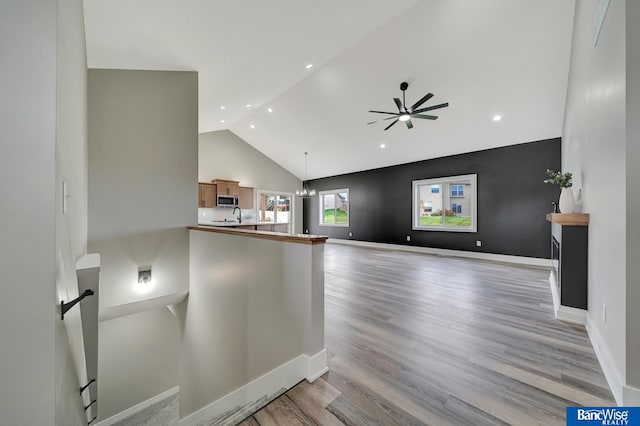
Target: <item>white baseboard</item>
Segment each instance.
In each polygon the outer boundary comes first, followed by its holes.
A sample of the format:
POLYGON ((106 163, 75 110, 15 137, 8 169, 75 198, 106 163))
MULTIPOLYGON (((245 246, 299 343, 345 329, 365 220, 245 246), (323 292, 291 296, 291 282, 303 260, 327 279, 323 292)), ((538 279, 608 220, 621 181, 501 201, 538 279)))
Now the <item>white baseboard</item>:
POLYGON ((631 386, 625 385, 623 389, 623 402, 625 406, 640 406, 640 389, 631 386))
POLYGON ((179 387, 175 387, 166 391, 147 400, 133 406, 114 415, 95 424, 95 426, 110 426, 129 417, 134 415, 163 400, 173 396, 179 393, 179 387))
POLYGON ((530 266, 542 268, 550 268, 552 265, 550 259, 545 259, 520 256, 505 255, 489 253, 467 251, 436 248, 395 244, 381 243, 362 241, 328 238, 327 243, 348 245, 381 249, 412 252, 444 256, 468 258, 508 263, 530 266))
POLYGON ((582 325, 586 325, 587 314, 586 310, 570 307, 560 305, 558 309, 555 313, 556 319, 563 321, 582 325))
POLYGON ((308 360, 308 372, 306 376, 307 381, 312 383, 327 372, 329 371, 327 363, 327 353, 325 348, 323 350, 312 356, 307 356, 308 360))
POLYGON ((557 318, 557 312, 560 306, 560 301, 557 289, 557 285, 553 271, 551 271, 549 277, 549 281, 551 289, 554 309, 554 313, 555 313, 557 318))
POLYGON ((578 324, 582 325, 586 325, 587 315, 587 310, 570 307, 561 305, 559 296, 557 290, 557 286, 553 272, 551 272, 549 278, 553 301, 555 318, 559 320, 578 324))
POLYGON ((233 411, 234 418, 240 418, 251 413, 265 405, 272 400, 304 379, 311 381, 328 371, 326 360, 326 350, 325 349, 312 356, 304 354, 293 359, 195 412, 187 416, 179 421, 178 426, 193 426, 200 425, 206 422, 210 422, 233 411))
POLYGON ((617 405, 621 406, 624 405, 624 401, 623 394, 624 394, 625 382, 615 367, 613 360, 602 337, 594 326, 592 321, 591 316, 587 316, 586 329, 597 357, 606 379, 613 394, 617 405))

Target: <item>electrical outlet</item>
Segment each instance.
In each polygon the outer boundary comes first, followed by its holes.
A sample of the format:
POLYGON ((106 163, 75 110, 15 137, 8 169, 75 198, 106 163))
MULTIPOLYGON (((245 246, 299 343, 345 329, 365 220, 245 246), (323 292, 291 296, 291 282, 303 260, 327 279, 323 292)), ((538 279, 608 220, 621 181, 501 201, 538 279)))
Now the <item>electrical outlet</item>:
POLYGON ((306 228, 305 233, 308 234, 309 232, 308 228, 307 230, 306 228))
POLYGON ((603 315, 603 323, 606 324, 607 320, 607 305, 605 304, 603 304, 603 311, 602 309, 603 315))
POLYGON ((352 232, 349 232, 348 236, 349 234, 349 237, 352 237, 353 236, 352 232))
POLYGON ((410 242, 411 240, 411 236, 409 235, 406 236, 406 241, 410 242))
POLYGON ((482 244, 481 240, 476 240, 476 245, 477 247, 481 247, 482 245, 482 244))

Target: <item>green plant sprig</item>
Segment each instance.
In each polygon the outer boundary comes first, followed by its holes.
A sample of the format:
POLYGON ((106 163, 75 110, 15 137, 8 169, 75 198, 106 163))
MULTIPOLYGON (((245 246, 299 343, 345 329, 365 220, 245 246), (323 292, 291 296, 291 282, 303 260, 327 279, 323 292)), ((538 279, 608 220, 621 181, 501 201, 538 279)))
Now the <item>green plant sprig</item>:
POLYGON ((557 185, 563 188, 568 188, 572 187, 572 173, 568 172, 563 174, 558 171, 554 171, 547 168, 546 173, 549 178, 544 180, 544 183, 548 183, 557 185))

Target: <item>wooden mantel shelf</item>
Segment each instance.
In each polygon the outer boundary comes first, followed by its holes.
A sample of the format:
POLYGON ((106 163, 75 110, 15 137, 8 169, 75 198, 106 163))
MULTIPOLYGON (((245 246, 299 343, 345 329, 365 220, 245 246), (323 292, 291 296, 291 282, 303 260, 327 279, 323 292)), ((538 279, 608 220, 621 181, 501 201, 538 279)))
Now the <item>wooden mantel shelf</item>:
POLYGON ((568 226, 588 226, 589 220, 589 214, 577 213, 570 214, 554 213, 548 213, 546 216, 546 220, 550 222, 557 223, 561 225, 568 226))

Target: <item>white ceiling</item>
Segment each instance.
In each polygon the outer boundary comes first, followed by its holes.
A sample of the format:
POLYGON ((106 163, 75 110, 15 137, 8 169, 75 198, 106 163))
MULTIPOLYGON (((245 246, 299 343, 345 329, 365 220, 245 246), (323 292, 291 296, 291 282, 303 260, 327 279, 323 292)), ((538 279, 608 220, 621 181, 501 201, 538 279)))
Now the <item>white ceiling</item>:
POLYGON ((308 178, 314 178, 560 136, 563 122, 571 40, 574 0, 322 0, 247 0, 243 1, 201 0, 84 0, 88 63, 90 68, 198 70, 199 76, 200 132, 229 129, 299 177, 304 177, 304 151, 309 151, 308 178), (400 97, 399 83, 408 81, 407 103, 411 104, 428 92, 436 94, 425 106, 448 101, 452 106, 433 112, 441 118, 435 121, 414 119, 411 131, 399 122, 385 133, 383 123, 367 126, 367 122, 384 117, 366 112, 370 109, 394 111, 393 97, 400 97), (495 113, 503 116, 500 122, 491 121, 495 113))

